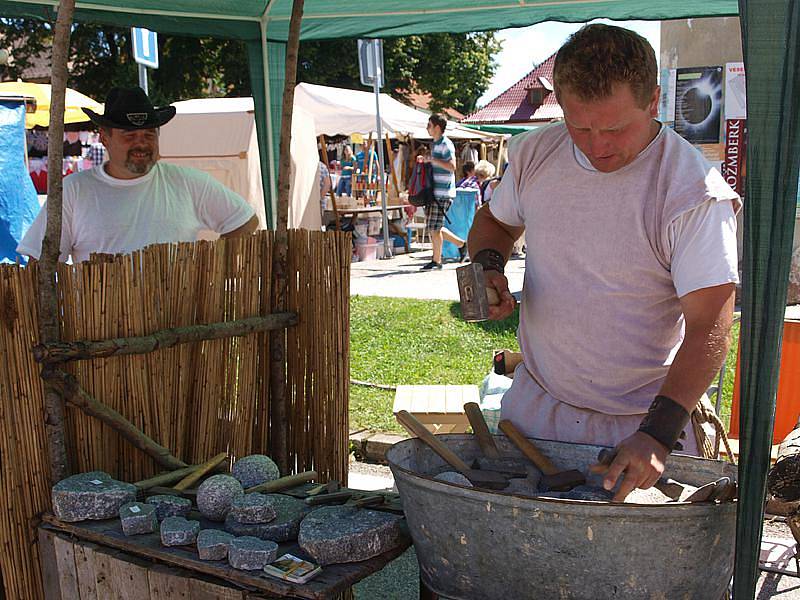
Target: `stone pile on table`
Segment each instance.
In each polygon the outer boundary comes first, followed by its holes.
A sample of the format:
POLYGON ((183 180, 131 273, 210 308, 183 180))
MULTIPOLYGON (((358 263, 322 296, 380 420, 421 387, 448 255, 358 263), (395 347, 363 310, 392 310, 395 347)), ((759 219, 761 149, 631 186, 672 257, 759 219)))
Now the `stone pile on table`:
POLYGON ((128 536, 158 533, 164 547, 196 546, 199 559, 211 561, 228 561, 232 567, 244 570, 259 570, 277 559, 278 543, 297 540, 305 551, 321 564, 362 561, 387 551, 399 543, 401 535, 399 525, 402 517, 370 510, 345 506, 312 507, 302 500, 283 494, 245 493, 245 490, 280 478, 280 473, 274 462, 266 455, 250 455, 235 461, 230 475, 212 475, 199 485, 196 498, 198 511, 208 520, 223 523, 224 530, 213 528, 201 529, 201 521, 188 519, 192 508, 191 499, 163 494, 146 497, 146 502, 136 502, 137 487, 131 484, 115 480, 107 473, 95 471, 67 477, 52 488, 53 510, 60 520, 70 522, 119 518, 123 533, 128 536))

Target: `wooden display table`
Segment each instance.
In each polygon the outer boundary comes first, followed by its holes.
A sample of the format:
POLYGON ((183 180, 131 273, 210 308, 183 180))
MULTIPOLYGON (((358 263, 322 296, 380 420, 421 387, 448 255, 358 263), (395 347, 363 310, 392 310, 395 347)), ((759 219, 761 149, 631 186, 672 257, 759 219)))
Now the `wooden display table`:
MULTIPOLYGON (((352 585, 381 569, 405 551, 412 543, 407 534, 397 548, 365 561, 324 566, 320 574, 304 584, 296 584, 266 575, 258 571, 249 572, 231 568, 226 561, 205 561, 198 559, 196 546, 166 547, 161 545, 159 533, 131 536, 124 536, 118 519, 65 523, 48 514, 39 528, 39 542, 46 599, 71 600, 89 598, 103 599, 160 600, 164 598, 194 598, 198 599, 245 600, 252 598, 298 598, 316 600, 334 600, 347 593, 352 585)), ((296 541, 280 543, 278 554, 289 553, 305 556, 296 541)), ((202 529, 211 525, 193 511, 190 518, 200 520, 202 529)), ((385 506, 392 512, 396 512, 400 504, 394 499, 385 506)))

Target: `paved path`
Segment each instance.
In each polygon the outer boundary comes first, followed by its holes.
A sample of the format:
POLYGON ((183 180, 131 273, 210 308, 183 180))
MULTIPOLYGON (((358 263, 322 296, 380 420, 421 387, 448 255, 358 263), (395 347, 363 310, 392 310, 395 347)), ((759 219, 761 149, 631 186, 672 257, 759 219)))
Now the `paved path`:
MULTIPOLYGON (((351 295, 378 296, 426 299, 459 300, 455 269, 461 265, 457 262, 445 262, 442 271, 419 271, 420 267, 432 260, 430 248, 410 254, 402 254, 387 260, 362 261, 351 264, 351 295)), ((522 289, 524 266, 524 258, 516 257, 510 260, 506 268, 506 274, 509 280, 509 286, 512 292, 518 292, 522 289)))

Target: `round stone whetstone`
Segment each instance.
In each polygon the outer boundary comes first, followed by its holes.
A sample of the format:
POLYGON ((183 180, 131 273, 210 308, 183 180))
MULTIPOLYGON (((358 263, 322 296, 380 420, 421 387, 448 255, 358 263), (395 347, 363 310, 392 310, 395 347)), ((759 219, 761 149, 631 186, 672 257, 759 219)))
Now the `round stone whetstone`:
POLYGON ((175 516, 188 517, 192 506, 191 500, 177 496, 169 495, 160 495, 150 496, 146 498, 146 502, 155 506, 157 519, 160 521, 168 517, 175 516))
POLYGON ((266 523, 275 519, 276 515, 276 510, 269 496, 259 493, 250 493, 238 498, 234 499, 231 504, 229 515, 232 519, 242 524, 253 524, 266 523))
POLYGON ((322 565, 363 561, 383 553, 395 547, 400 543, 402 534, 400 526, 401 516, 372 510, 360 509, 350 506, 325 506, 313 511, 301 523, 298 539, 300 547, 322 565))
POLYGON ((123 532, 127 536, 150 533, 154 532, 158 526, 158 521, 156 517, 156 508, 152 505, 139 502, 131 502, 123 505, 119 510, 119 516, 123 532))
POLYGON ((280 473, 278 467, 274 461, 266 455, 255 454, 243 457, 235 461, 231 469, 231 475, 239 481, 245 489, 280 478, 280 473))
POLYGON ((266 540, 271 540, 277 542, 282 542, 296 539, 302 519, 310 512, 311 508, 303 501, 289 496, 278 494, 267 494, 276 511, 276 518, 267 523, 257 524, 244 524, 237 521, 229 514, 225 521, 225 530, 237 536, 251 536, 266 540))
POLYGON ((236 569, 245 570, 259 570, 264 568, 264 566, 274 561, 277 557, 278 544, 272 541, 263 540, 252 536, 235 537, 230 543, 228 547, 228 554, 229 564, 236 569))
POLYGON ((86 520, 100 520, 118 517, 120 507, 124 504, 135 501, 137 489, 134 485, 113 479, 109 474, 101 471, 93 471, 67 477, 54 485, 51 492, 54 515, 59 519, 66 522, 76 522, 86 520))
POLYGON ((199 511, 207 518, 214 521, 224 521, 230 509, 231 502, 235 499, 244 495, 243 487, 237 479, 229 475, 219 474, 206 479, 198 488, 196 500, 199 511))
POLYGON ((228 547, 230 542, 234 539, 233 535, 221 530, 213 529, 202 529, 197 536, 197 547, 200 560, 226 560, 228 553, 228 547))
POLYGON ((160 534, 162 545, 167 546, 174 546, 193 545, 196 541, 200 528, 200 521, 188 520, 182 517, 167 517, 161 523, 160 530, 160 534))

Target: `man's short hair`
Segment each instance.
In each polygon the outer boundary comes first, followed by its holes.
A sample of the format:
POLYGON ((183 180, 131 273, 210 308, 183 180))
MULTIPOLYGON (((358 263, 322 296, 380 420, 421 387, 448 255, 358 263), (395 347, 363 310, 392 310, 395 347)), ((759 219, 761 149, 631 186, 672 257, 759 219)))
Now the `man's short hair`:
POLYGON ((440 114, 436 113, 430 115, 429 120, 434 126, 438 126, 443 133, 446 129, 447 125, 447 119, 440 114))
POLYGON ((628 83, 635 99, 643 108, 647 106, 657 85, 657 64, 654 50, 646 39, 634 32, 624 28, 602 24, 591 24, 580 29, 559 49, 554 62, 554 87, 557 98, 565 91, 575 95, 582 101, 592 101, 606 98, 611 95, 614 84, 628 83))

